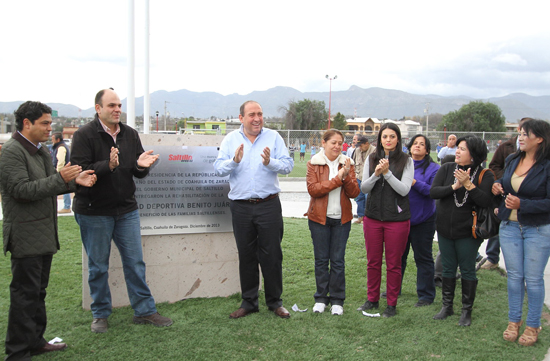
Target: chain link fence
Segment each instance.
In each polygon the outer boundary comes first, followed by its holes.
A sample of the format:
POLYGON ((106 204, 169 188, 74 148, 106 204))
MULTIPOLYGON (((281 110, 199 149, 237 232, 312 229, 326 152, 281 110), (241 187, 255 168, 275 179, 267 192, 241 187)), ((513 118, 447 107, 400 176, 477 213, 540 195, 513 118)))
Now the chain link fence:
MULTIPOLYGON (((437 145, 446 146, 448 135, 453 134, 459 138, 464 135, 473 134, 484 140, 487 144, 489 152, 494 152, 500 143, 505 141, 516 135, 516 133, 510 132, 464 132, 442 131, 431 131, 423 133, 430 141, 432 149, 435 152, 437 145)), ((277 130, 285 141, 288 148, 294 147, 299 150, 301 144, 305 144, 308 154, 313 146, 317 151, 320 146, 324 130, 277 130)), ((367 132, 341 131, 345 137, 345 142, 351 144, 354 134, 366 136, 372 144, 376 143, 378 132, 367 132)), ((404 145, 408 144, 409 138, 403 138, 404 145)))

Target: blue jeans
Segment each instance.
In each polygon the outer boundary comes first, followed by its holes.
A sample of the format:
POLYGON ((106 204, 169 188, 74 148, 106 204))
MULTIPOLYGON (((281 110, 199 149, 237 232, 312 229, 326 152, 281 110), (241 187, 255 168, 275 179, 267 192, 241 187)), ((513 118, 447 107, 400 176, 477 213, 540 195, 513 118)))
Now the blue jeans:
POLYGON ((402 280, 404 275, 407 263, 407 259, 411 244, 414 252, 414 257, 417 269, 417 295, 419 300, 433 302, 436 294, 435 288, 434 275, 433 245, 433 241, 435 230, 435 214, 425 222, 410 227, 407 246, 403 255, 401 264, 402 270, 402 280))
POLYGON ((63 195, 64 206, 63 209, 70 209, 71 207, 71 193, 67 193, 63 195))
MULTIPOLYGON (((364 216, 366 199, 366 195, 362 192, 360 192, 360 193, 355 199, 356 204, 357 202, 357 212, 358 218, 362 219, 364 216)), ((359 190, 361 187, 361 180, 357 179, 358 184, 359 186, 359 190)))
POLYGON ((498 264, 500 259, 500 247, 499 236, 497 233, 497 235, 488 239, 488 242, 486 248, 486 254, 489 261, 494 264, 498 264))
POLYGON ((140 317, 150 315, 157 312, 154 299, 146 282, 146 270, 143 258, 140 230, 140 223, 138 210, 118 216, 94 216, 75 214, 75 219, 80 227, 82 241, 88 257, 89 276, 88 280, 92 302, 91 307, 94 318, 106 318, 112 313, 111 296, 108 280, 109 260, 111 248, 111 240, 113 240, 120 253, 130 302, 136 316, 140 317))
POLYGON ((526 322, 527 326, 536 328, 540 327, 540 322, 545 295, 544 280, 544 271, 550 256, 550 224, 535 226, 526 226, 514 221, 502 221, 500 227, 500 244, 504 258, 508 276, 507 280, 509 311, 508 317, 510 322, 519 322, 522 317, 522 308, 526 286, 528 301, 528 310, 526 322))
POLYGON ((325 226, 310 220, 308 222, 313 244, 315 261, 316 293, 314 294, 315 302, 343 306, 345 298, 345 250, 351 227, 351 221, 341 225, 341 219, 334 219, 327 217, 325 226))

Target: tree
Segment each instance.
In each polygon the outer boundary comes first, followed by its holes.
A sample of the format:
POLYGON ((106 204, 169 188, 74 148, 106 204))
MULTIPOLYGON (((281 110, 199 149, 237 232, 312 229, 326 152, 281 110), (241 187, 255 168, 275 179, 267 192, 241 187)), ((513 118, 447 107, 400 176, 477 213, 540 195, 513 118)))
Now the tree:
POLYGON ((331 128, 341 130, 347 130, 347 124, 346 117, 342 114, 339 111, 334 117, 334 118, 331 122, 331 128))
POLYGON ((290 100, 287 107, 281 106, 278 110, 284 112, 283 119, 287 129, 294 130, 306 130, 323 129, 326 125, 328 115, 326 110, 324 101, 320 101, 305 99, 297 102, 292 100, 290 100))
POLYGON ((494 132, 506 132, 505 119, 500 108, 496 105, 492 103, 485 103, 481 101, 473 101, 463 106, 458 111, 453 111, 443 116, 442 121, 438 124, 437 129, 442 131, 446 125, 448 130, 454 131, 477 132, 485 131, 494 132))

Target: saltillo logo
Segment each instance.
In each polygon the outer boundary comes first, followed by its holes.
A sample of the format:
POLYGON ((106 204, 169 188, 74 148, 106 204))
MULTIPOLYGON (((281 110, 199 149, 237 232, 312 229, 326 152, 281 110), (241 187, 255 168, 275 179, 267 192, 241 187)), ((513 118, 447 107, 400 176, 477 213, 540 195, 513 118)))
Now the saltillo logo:
POLYGON ((193 162, 193 158, 191 155, 183 154, 179 154, 175 155, 173 154, 169 154, 169 161, 183 162, 188 163, 193 162))

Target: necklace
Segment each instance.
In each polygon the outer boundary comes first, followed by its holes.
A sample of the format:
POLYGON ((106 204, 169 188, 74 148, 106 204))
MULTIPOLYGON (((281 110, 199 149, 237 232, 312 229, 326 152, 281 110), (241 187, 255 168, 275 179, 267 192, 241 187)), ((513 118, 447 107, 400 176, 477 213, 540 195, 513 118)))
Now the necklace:
MULTIPOLYGON (((456 207, 460 208, 461 207, 466 203, 469 193, 466 189, 464 197, 461 203, 458 202, 456 194, 456 190, 453 194, 456 207)), ((473 174, 470 178, 470 180, 472 183, 479 168, 479 165, 475 170, 473 174)), ((455 171, 458 170, 458 163, 455 168, 455 171)), ((456 177, 453 183, 457 183, 457 180, 456 177)))

